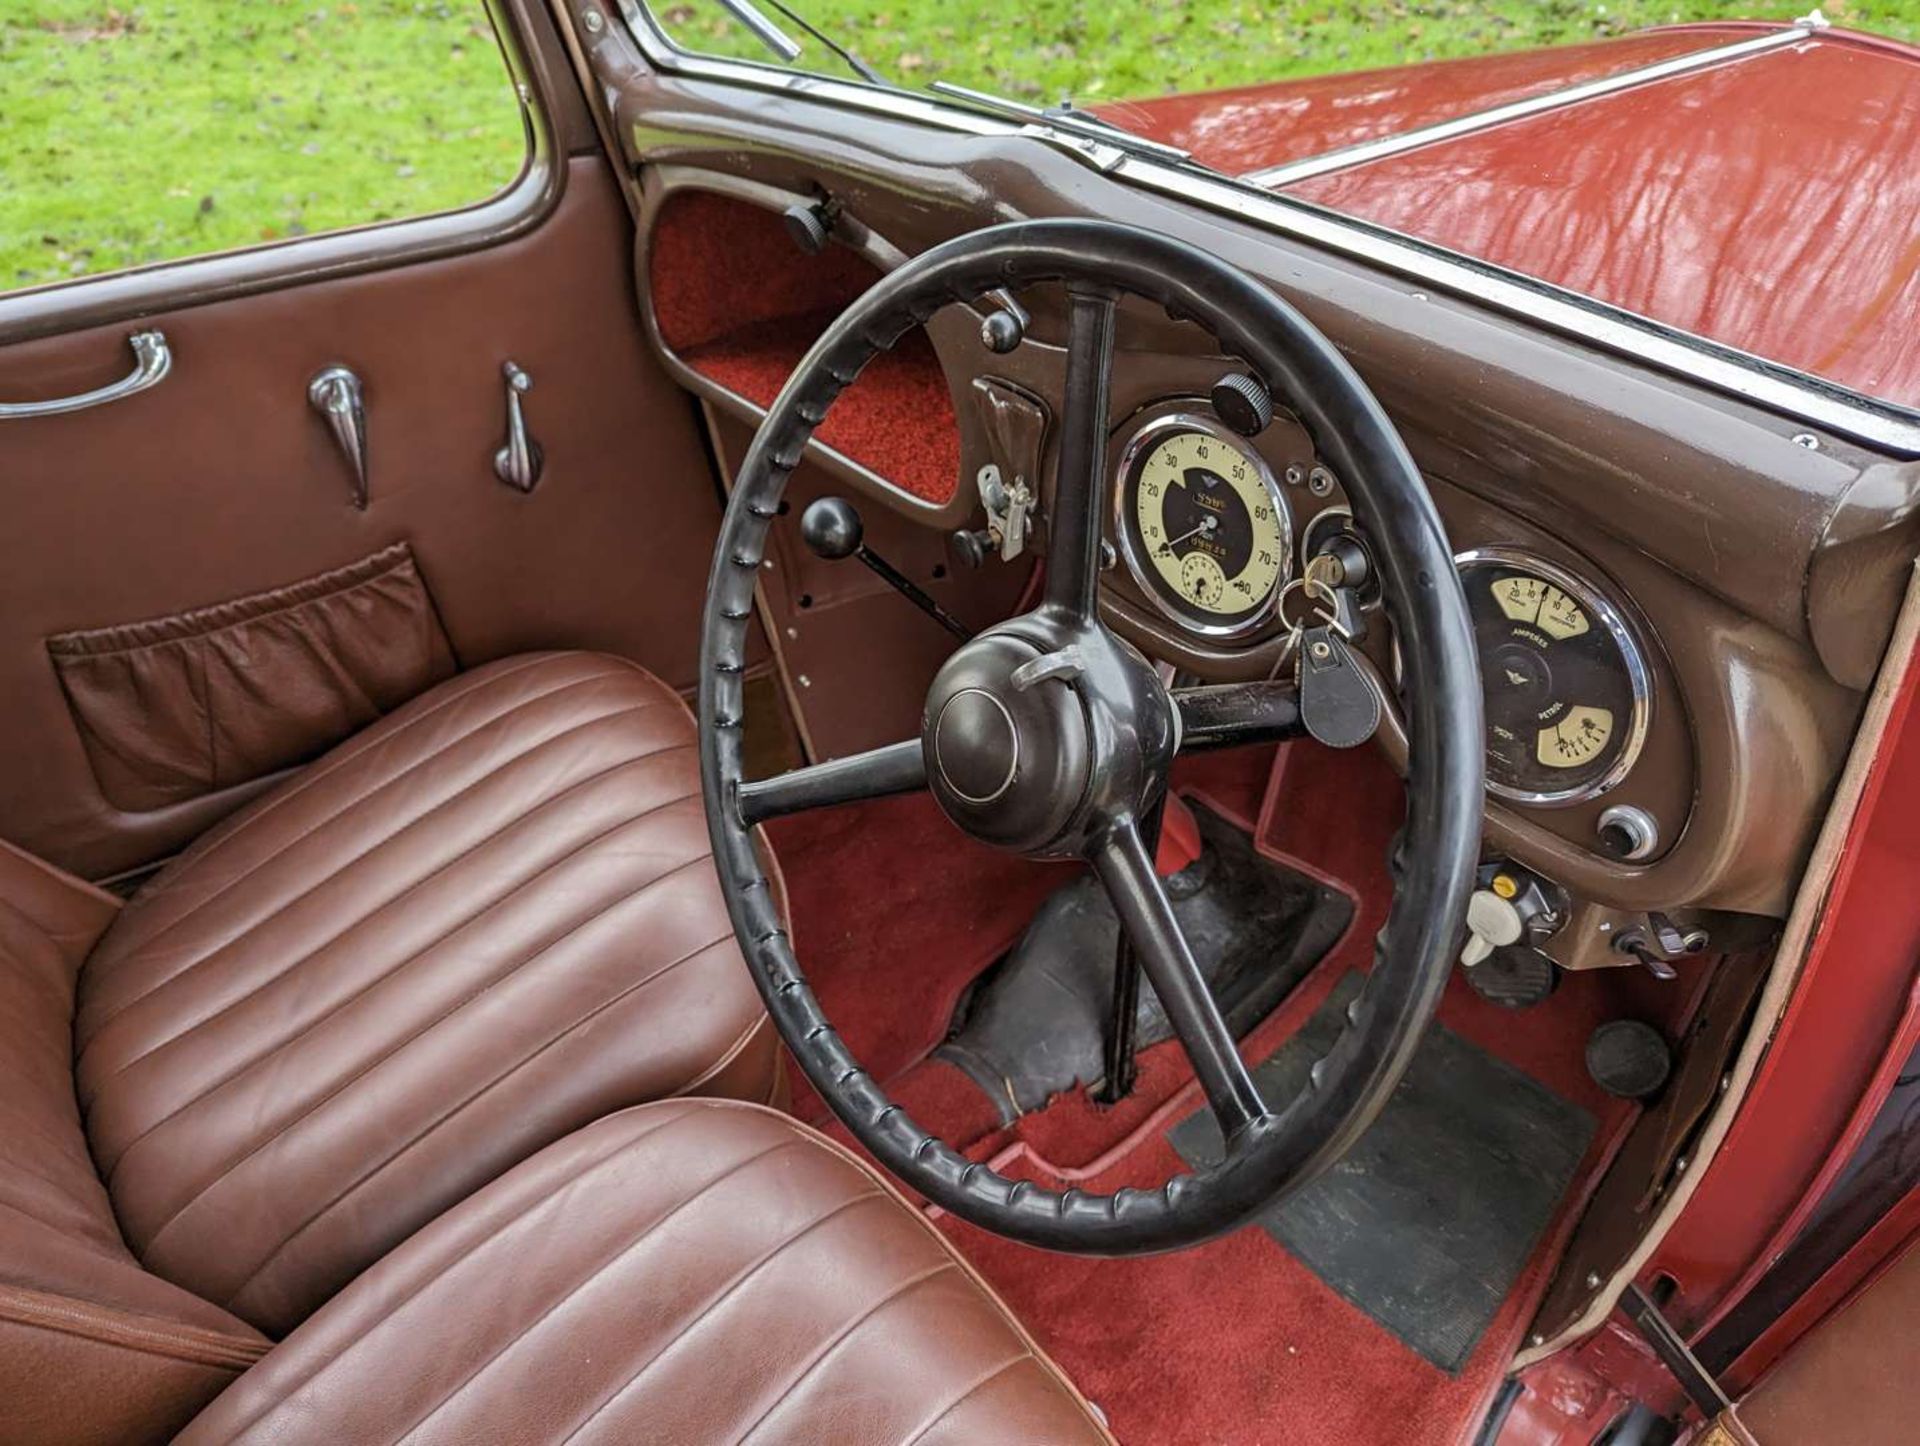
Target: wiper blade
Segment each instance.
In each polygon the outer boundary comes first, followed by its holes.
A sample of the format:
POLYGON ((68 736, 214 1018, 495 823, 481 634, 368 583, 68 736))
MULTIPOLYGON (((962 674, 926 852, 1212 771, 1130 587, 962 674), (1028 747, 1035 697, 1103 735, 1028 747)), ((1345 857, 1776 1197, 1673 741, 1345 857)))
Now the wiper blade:
POLYGON ((1192 159, 1190 151, 1140 136, 1091 113, 1075 108, 1064 101, 1060 107, 1044 108, 941 80, 930 82, 929 89, 991 111, 1024 119, 1109 145, 1170 161, 1183 162, 1192 159))
MULTIPOLYGON (((771 52, 787 63, 797 60, 802 53, 801 46, 779 28, 749 0, 718 0, 719 4, 751 33, 771 52)), ((863 79, 878 86, 888 84, 884 77, 855 54, 780 0, 766 0, 770 6, 838 57, 863 79)))

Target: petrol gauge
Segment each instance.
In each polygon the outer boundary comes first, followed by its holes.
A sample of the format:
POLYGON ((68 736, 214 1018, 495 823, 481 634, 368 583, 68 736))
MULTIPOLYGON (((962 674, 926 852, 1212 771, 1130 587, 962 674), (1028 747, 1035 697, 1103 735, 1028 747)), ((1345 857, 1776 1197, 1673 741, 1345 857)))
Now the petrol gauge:
POLYGON ((1251 446, 1200 417, 1177 414, 1152 421, 1135 433, 1124 450, 1116 493, 1116 529, 1122 553, 1135 580, 1159 609, 1191 631, 1215 637, 1247 632, 1268 616, 1293 560, 1291 519, 1272 473, 1251 446))
POLYGON ((1647 729, 1649 706, 1648 672, 1641 649, 1621 612, 1593 585, 1563 569, 1519 553, 1487 550, 1463 554, 1457 561, 1474 626, 1484 691, 1489 790, 1498 796, 1530 804, 1572 804, 1598 796, 1619 784, 1634 764, 1647 729))

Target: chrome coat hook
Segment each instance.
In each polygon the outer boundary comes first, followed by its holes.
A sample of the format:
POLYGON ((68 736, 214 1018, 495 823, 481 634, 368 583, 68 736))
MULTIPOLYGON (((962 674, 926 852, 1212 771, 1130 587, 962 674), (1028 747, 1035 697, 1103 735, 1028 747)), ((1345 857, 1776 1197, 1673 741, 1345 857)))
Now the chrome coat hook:
POLYGON ((494 455, 494 470, 501 480, 523 493, 531 492, 540 479, 544 461, 541 446, 530 437, 527 429, 522 400, 533 384, 529 374, 509 359, 502 368, 506 384, 507 416, 507 441, 494 455))
POLYGON ((313 377, 308 388, 308 402, 324 419, 353 473, 353 499, 356 509, 365 510, 369 502, 365 411, 362 384, 354 372, 341 364, 324 369, 313 377))

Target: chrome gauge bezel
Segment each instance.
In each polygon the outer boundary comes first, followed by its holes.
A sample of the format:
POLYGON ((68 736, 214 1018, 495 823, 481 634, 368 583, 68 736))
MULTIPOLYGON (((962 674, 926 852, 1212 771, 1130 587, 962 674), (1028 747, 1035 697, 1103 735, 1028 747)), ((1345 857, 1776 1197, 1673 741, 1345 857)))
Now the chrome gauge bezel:
POLYGON ((1613 640, 1625 665, 1634 702, 1625 741, 1615 761, 1601 777, 1563 790, 1533 791, 1502 784, 1489 777, 1485 785, 1490 795, 1512 803, 1546 807, 1568 807, 1592 801, 1612 791, 1626 779, 1638 761, 1650 731, 1652 700, 1651 673, 1640 637, 1624 611, 1594 583, 1564 567, 1520 549, 1495 546, 1467 550, 1454 555, 1455 568, 1465 588, 1467 569, 1481 564, 1521 569, 1546 581, 1573 598, 1590 616, 1599 620, 1613 640))
POLYGON ((1199 413, 1178 411, 1160 414, 1137 427, 1124 444, 1112 487, 1112 520, 1116 546, 1138 591, 1158 612, 1191 634, 1215 640, 1238 639, 1256 631, 1273 616, 1279 594, 1292 575, 1294 556, 1293 516, 1271 468, 1249 441, 1199 413), (1130 502, 1135 465, 1166 435, 1179 432, 1198 432, 1215 439, 1249 461, 1272 503, 1281 534, 1280 564, 1274 585, 1265 597, 1245 615, 1231 622, 1209 622, 1169 599, 1148 560, 1141 556, 1130 502))

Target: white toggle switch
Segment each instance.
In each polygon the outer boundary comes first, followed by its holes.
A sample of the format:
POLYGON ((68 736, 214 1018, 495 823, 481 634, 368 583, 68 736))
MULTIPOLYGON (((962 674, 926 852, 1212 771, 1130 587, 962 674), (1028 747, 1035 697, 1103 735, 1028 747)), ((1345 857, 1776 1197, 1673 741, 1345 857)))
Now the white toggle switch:
POLYGON ((1517 943, 1524 933, 1524 920, 1515 905, 1489 888, 1474 891, 1470 898, 1467 913, 1468 937, 1460 956, 1463 966, 1471 968, 1486 958, 1497 948, 1517 943))

